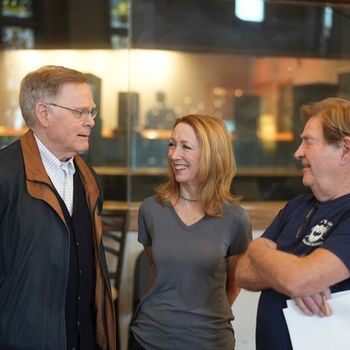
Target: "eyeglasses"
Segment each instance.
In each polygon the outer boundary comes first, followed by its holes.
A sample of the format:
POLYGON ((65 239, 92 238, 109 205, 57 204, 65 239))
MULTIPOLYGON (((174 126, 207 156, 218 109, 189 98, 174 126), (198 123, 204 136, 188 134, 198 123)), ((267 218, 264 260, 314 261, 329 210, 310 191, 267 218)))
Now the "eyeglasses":
POLYGON ((85 109, 81 110, 76 109, 59 105, 58 105, 54 103, 45 103, 48 105, 57 107, 71 111, 77 119, 88 118, 89 115, 91 115, 92 119, 96 119, 95 118, 98 112, 98 109, 95 107, 90 110, 85 109))

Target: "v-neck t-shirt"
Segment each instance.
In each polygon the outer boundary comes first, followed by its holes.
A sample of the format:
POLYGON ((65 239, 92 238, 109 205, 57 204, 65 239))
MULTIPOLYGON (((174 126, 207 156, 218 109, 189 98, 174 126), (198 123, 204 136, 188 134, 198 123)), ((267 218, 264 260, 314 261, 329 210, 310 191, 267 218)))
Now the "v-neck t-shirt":
POLYGON ((251 239, 251 226, 246 211, 237 204, 224 205, 224 213, 222 217, 213 217, 205 216, 192 225, 186 225, 178 215, 172 205, 161 205, 154 196, 145 199, 139 210, 139 241, 146 246, 152 246, 154 265, 151 270, 150 287, 148 291, 141 301, 136 314, 135 320, 131 328, 137 341, 146 349, 180 350, 232 350, 234 346, 234 333, 230 322, 234 318, 226 295, 227 257, 243 253, 251 239))

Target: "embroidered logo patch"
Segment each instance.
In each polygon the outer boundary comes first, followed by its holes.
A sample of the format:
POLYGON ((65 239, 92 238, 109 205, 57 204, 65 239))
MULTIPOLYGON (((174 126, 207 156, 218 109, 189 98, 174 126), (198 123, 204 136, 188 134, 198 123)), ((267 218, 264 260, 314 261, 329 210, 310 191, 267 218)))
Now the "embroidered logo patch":
POLYGON ((311 228, 311 232, 308 234, 303 238, 303 242, 305 245, 312 246, 318 246, 322 244, 327 233, 333 225, 334 224, 330 221, 326 220, 321 220, 319 223, 311 228))

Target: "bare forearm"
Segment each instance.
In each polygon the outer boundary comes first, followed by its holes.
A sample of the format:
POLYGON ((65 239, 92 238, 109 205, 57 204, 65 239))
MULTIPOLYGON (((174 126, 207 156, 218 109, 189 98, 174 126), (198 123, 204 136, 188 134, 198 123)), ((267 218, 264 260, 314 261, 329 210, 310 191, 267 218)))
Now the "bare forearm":
POLYGON ((255 268, 250 259, 247 255, 243 255, 245 256, 240 257, 236 271, 235 280, 236 284, 242 288, 253 291, 259 291, 265 288, 268 288, 269 286, 262 278, 260 274, 256 268, 255 268))
POLYGON ((241 288, 236 286, 235 287, 227 288, 227 294, 228 300, 231 306, 234 302, 239 294, 241 290, 241 288))
POLYGON ((280 252, 270 245, 271 242, 265 239, 256 239, 250 246, 247 255, 253 267, 262 280, 270 287, 282 293, 290 295, 290 292, 288 283, 290 276, 294 271, 298 262, 298 257, 293 255, 280 252))
POLYGON ((273 242, 264 238, 260 238, 251 243, 247 253, 253 266, 264 281, 272 288, 280 292, 288 295, 294 298, 313 294, 338 282, 348 278, 349 272, 347 268, 336 255, 326 250, 319 248, 309 255, 301 257, 288 253, 277 250, 273 242))

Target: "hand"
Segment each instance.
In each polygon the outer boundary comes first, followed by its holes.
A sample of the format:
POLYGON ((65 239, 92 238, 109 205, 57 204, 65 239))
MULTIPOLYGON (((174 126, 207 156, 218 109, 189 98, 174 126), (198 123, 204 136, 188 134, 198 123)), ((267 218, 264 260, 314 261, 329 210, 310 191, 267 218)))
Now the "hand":
POLYGON ((331 293, 329 288, 325 289, 312 295, 302 297, 294 298, 295 303, 304 314, 311 316, 316 315, 320 317, 331 316, 331 311, 328 306, 327 301, 331 297, 331 293))

